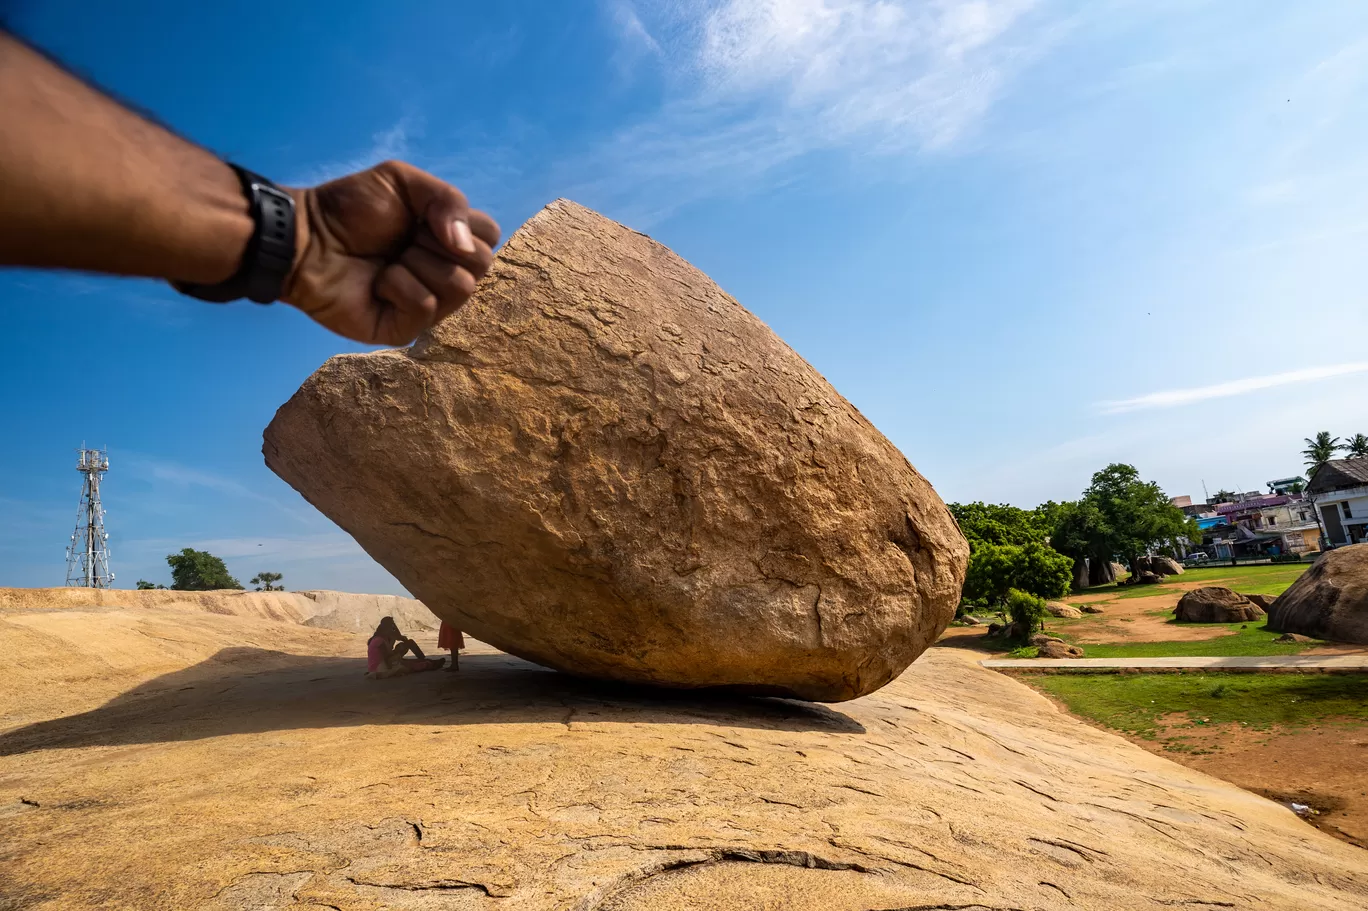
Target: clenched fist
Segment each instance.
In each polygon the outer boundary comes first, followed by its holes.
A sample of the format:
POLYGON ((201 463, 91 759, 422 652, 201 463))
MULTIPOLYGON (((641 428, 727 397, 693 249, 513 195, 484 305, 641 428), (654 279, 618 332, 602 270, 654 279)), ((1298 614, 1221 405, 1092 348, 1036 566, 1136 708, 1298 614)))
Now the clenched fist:
POLYGON ((333 331, 359 342, 397 346, 406 344, 464 304, 490 266, 501 229, 487 214, 470 208, 460 190, 404 162, 388 161, 369 169, 312 188, 290 191, 296 202, 297 241, 295 262, 281 298, 333 331))

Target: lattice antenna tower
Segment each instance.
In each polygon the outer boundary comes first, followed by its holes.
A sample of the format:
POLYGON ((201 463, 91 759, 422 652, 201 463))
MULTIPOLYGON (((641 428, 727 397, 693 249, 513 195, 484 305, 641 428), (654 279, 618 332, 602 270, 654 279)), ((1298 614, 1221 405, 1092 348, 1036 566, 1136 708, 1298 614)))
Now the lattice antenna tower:
POLYGON ((78 452, 77 470, 83 475, 82 491, 75 529, 67 550, 67 586, 94 588, 110 588, 115 578, 109 567, 108 535, 105 530, 104 511, 99 495, 102 477, 109 467, 107 452, 101 449, 87 449, 84 445, 78 452))

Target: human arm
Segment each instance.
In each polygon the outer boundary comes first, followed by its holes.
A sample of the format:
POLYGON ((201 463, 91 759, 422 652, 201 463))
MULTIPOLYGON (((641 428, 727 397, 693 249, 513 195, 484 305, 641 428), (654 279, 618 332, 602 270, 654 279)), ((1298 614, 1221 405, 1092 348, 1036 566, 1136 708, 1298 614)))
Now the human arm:
MULTIPOLYGON (((6 33, 0 32, 0 177, 0 264, 86 270, 211 285, 230 278, 238 269, 254 224, 234 170, 215 156, 108 98, 6 33)), ((280 297, 336 332, 365 343, 403 344, 462 305, 491 264, 499 226, 484 213, 470 209, 459 190, 408 164, 390 162, 313 188, 287 190, 296 203, 296 253, 280 297)))

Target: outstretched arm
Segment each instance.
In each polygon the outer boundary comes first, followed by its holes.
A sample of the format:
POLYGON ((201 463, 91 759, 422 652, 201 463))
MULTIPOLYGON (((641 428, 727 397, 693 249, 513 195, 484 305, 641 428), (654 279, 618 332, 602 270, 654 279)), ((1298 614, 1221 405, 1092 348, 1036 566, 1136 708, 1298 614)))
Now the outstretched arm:
MULTIPOLYGON (((254 226, 235 172, 215 156, 118 104, 7 34, 0 32, 0 213, 0 264, 77 269, 208 285, 226 280, 237 271, 254 226)), ((314 188, 288 190, 296 203, 296 256, 281 298, 335 331, 359 341, 401 345, 463 304, 490 265, 500 229, 485 213, 470 209, 459 189, 401 162, 389 162, 314 188)))

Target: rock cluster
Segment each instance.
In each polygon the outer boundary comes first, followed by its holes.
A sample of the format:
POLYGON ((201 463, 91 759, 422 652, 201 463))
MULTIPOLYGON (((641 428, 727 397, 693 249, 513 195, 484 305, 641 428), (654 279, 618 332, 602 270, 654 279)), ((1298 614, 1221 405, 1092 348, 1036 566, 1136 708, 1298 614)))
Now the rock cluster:
POLYGON ((894 446, 822 377, 752 314, 664 246, 571 202, 550 204, 509 239, 473 300, 407 350, 333 357, 281 408, 264 435, 269 467, 343 528, 437 615, 507 652, 575 674, 672 687, 728 687, 828 701, 856 698, 889 682, 935 640, 954 614, 967 561, 967 545, 940 497, 894 446))
POLYGON ((1332 549, 1324 554, 1277 599, 1269 611, 1268 627, 1273 630, 1350 643, 1368 643, 1368 543, 1332 549))
POLYGON ((1180 600, 1174 612, 1175 620, 1179 622, 1206 623, 1221 623, 1244 622, 1258 619, 1264 615, 1263 608, 1241 595, 1225 587, 1212 586, 1196 589, 1185 594, 1180 600))

